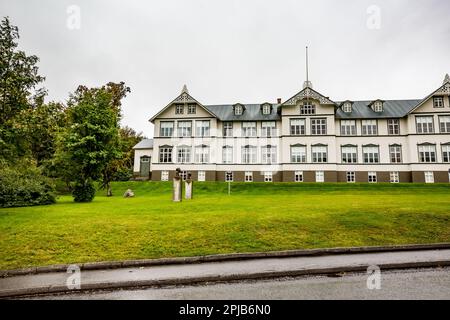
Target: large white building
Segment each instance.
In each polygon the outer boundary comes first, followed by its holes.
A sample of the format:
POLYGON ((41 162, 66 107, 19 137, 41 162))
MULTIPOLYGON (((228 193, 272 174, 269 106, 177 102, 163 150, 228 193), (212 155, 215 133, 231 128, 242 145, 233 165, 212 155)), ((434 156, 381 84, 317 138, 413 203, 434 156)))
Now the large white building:
POLYGON ((155 180, 170 180, 178 167, 185 173, 191 172, 194 180, 205 181, 222 180, 242 181, 327 182, 407 182, 448 183, 450 179, 450 77, 446 75, 444 82, 438 89, 423 99, 417 100, 334 101, 314 90, 309 82, 305 82, 304 88, 291 98, 283 102, 279 98, 277 103, 265 102, 257 104, 205 105, 193 98, 185 86, 180 95, 150 119, 154 126, 154 138, 143 141, 135 146, 135 176, 155 180))

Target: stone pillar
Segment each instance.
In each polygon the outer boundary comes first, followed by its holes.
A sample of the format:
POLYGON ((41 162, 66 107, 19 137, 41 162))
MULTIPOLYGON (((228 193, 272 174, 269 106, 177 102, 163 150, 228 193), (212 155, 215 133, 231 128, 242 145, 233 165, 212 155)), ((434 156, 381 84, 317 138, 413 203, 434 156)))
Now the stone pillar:
POLYGON ((173 202, 181 202, 182 200, 182 186, 180 174, 180 169, 178 168, 177 167, 175 176, 173 179, 173 194, 172 198, 173 202))
POLYGON ((185 199, 193 199, 193 181, 191 177, 191 173, 188 173, 188 176, 185 182, 185 199))

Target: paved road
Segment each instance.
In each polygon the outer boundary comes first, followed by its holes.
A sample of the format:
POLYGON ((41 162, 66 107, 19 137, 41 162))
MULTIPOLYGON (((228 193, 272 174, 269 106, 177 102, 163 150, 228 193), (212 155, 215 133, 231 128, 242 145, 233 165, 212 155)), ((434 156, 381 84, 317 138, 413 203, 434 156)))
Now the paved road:
POLYGON ((351 274, 336 278, 322 276, 312 277, 292 278, 262 281, 250 281, 222 284, 215 284, 196 286, 187 286, 163 288, 152 288, 136 290, 119 290, 107 292, 94 292, 79 294, 71 294, 34 297, 34 299, 173 299, 219 299, 223 300, 238 299, 377 299, 450 299, 450 268, 437 269, 403 270, 381 272, 381 289, 367 290, 367 274, 351 274))
MULTIPOLYGON (((180 265, 156 266, 136 268, 126 268, 107 270, 93 270, 81 272, 81 286, 103 284, 138 283, 144 281, 156 282, 166 280, 172 280, 204 278, 214 278, 227 276, 236 279, 242 279, 256 273, 276 273, 303 270, 307 271, 316 269, 329 268, 348 267, 376 265, 411 262, 450 261, 450 248, 441 250, 432 250, 354 254, 343 254, 312 257, 268 258, 238 261, 231 261, 216 263, 186 264, 180 265)), ((0 293, 12 290, 19 290, 33 288, 45 288, 59 286, 66 288, 66 281, 70 274, 62 272, 0 278, 0 293)))

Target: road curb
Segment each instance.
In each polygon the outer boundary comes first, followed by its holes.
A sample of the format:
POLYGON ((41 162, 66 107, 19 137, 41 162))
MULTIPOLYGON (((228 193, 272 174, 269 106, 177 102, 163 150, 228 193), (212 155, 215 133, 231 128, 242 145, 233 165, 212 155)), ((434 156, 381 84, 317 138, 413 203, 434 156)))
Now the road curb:
MULTIPOLYGON (((347 247, 329 248, 314 249, 294 250, 276 251, 249 253, 236 253, 186 257, 168 258, 115 261, 95 262, 76 264, 81 270, 92 270, 113 269, 133 267, 142 267, 166 265, 187 264, 193 264, 207 262, 217 262, 243 260, 269 258, 286 258, 291 257, 316 256, 346 254, 359 254, 364 253, 387 252, 450 249, 450 243, 436 243, 432 244, 424 244, 381 246, 347 247)), ((60 264, 47 266, 8 270, 0 270, 0 278, 23 275, 59 272, 67 272, 68 267, 74 264, 60 264)))
MULTIPOLYGON (((170 279, 152 280, 121 281, 115 282, 91 283, 81 285, 80 289, 69 290, 67 286, 61 285, 36 287, 17 289, 12 289, 0 291, 0 298, 12 298, 26 296, 65 293, 78 293, 93 290, 129 289, 138 288, 180 285, 191 285, 209 283, 216 283, 233 281, 256 280, 290 277, 327 275, 343 273, 366 272, 369 265, 356 265, 354 266, 345 266, 328 268, 306 269, 283 271, 273 271, 249 274, 221 275, 198 277, 174 278, 170 279)), ((421 268, 444 267, 450 266, 450 260, 443 260, 441 261, 396 263, 382 264, 376 265, 382 270, 421 268)))

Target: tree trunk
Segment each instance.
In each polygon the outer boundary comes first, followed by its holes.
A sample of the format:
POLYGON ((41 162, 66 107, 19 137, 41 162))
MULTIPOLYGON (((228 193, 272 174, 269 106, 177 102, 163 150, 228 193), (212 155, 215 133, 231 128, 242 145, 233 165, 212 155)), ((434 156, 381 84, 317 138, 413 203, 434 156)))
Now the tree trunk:
POLYGON ((112 195, 112 190, 110 185, 109 182, 106 186, 107 192, 107 197, 111 197, 113 194, 112 195))

